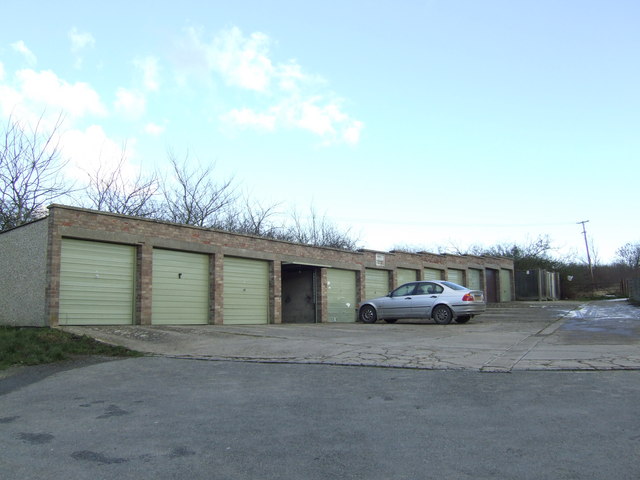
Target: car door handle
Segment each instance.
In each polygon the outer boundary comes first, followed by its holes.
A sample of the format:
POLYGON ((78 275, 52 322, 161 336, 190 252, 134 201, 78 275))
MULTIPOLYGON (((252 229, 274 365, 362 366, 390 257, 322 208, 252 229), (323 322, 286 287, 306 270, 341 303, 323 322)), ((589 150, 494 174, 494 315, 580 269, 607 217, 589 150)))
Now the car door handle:
POLYGON ((433 295, 429 298, 437 298, 437 295, 433 295))

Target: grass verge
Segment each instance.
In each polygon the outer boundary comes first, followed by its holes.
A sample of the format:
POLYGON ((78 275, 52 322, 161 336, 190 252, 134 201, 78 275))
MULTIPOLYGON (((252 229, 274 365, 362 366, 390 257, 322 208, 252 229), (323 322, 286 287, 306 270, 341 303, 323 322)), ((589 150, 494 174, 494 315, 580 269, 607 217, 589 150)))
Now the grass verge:
POLYGON ((16 365, 34 365, 62 361, 77 355, 126 356, 141 356, 143 354, 121 347, 107 345, 85 336, 79 336, 58 330, 49 328, 5 327, 0 327, 0 370, 16 365))

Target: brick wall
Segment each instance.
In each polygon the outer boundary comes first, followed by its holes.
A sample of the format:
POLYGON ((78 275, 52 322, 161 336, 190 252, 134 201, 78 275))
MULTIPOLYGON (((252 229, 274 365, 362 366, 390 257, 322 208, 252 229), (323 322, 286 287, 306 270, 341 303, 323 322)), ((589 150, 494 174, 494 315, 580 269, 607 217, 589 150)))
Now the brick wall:
POLYGON ((49 238, 47 316, 51 325, 57 325, 61 238, 65 237, 137 245, 137 277, 135 322, 141 324, 151 324, 151 281, 153 248, 165 248, 207 254, 211 256, 211 301, 210 323, 223 324, 223 260, 225 255, 270 261, 270 294, 269 317, 271 322, 279 323, 282 317, 281 290, 281 266, 283 262, 318 265, 322 266, 320 292, 320 321, 326 321, 326 288, 322 287, 326 281, 326 268, 339 268, 357 271, 359 300, 364 300, 364 277, 366 268, 381 268, 391 272, 392 287, 396 286, 395 271, 398 267, 416 269, 419 278, 423 278, 423 268, 437 268, 445 271, 449 268, 465 269, 472 268, 513 269, 513 263, 508 259, 489 257, 442 255, 427 253, 413 254, 398 252, 383 253, 367 250, 352 252, 329 248, 323 248, 195 227, 57 205, 52 205, 50 209, 49 226, 49 238))

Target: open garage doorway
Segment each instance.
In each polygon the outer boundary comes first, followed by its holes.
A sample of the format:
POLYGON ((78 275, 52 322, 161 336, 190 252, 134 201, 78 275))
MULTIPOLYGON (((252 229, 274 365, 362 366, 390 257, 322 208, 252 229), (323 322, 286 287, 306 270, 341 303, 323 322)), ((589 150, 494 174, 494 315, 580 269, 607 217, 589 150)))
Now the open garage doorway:
POLYGON ((295 264, 282 264, 282 319, 283 323, 315 323, 318 321, 317 294, 317 287, 320 276, 319 268, 314 266, 295 264))

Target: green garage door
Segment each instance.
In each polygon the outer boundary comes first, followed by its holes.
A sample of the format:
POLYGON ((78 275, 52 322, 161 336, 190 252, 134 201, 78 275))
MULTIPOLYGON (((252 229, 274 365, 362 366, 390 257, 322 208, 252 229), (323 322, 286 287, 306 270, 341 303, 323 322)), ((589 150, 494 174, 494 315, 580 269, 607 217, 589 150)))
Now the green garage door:
POLYGON ((152 301, 152 324, 207 324, 209 319, 209 259, 208 255, 159 249, 153 249, 152 301))
POLYGON ((338 322, 347 323, 356 321, 356 304, 357 300, 356 289, 356 272, 352 271, 333 269, 327 270, 328 294, 328 322, 338 322))
POLYGON ((267 324, 269 320, 269 264, 265 261, 231 257, 224 257, 224 264, 223 310, 224 324, 267 324))
POLYGON ((453 269, 448 269, 448 280, 459 285, 465 286, 465 273, 463 270, 453 269))
POLYGON ((482 290, 481 285, 481 271, 477 269, 469 269, 468 274, 468 283, 467 288, 474 290, 482 290))
POLYGON ((59 305, 59 325, 124 325, 133 323, 135 268, 135 248, 131 246, 71 239, 63 239, 61 246, 60 284, 59 305))
POLYGON ((511 286, 511 281, 512 275, 510 270, 501 269, 499 274, 500 288, 500 302, 508 302, 512 301, 511 286))
POLYGON ((371 299, 387 295, 389 292, 389 274, 387 270, 365 269, 365 299, 371 299))
POLYGON ((443 271, 438 269, 425 268, 424 271, 424 280, 442 280, 443 278, 443 271))
POLYGON ((397 286, 399 286, 406 283, 413 282, 417 280, 417 271, 412 269, 397 268, 397 286))

